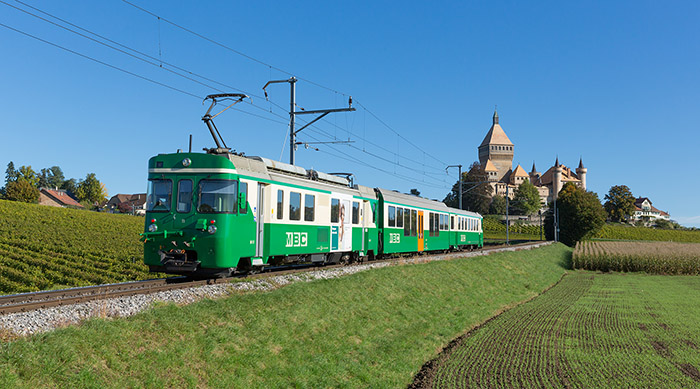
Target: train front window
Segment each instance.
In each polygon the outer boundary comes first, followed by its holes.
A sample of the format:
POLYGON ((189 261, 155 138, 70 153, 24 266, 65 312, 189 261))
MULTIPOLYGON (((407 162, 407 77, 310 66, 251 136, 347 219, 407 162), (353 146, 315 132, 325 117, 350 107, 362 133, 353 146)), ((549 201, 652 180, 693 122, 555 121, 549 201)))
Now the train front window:
POLYGON ((169 212, 171 208, 172 186, 172 181, 164 179, 157 179, 153 180, 149 180, 147 198, 147 211, 152 212, 169 212))
POLYGON ((197 209, 199 213, 236 213, 237 203, 237 191, 238 181, 232 180, 200 180, 198 193, 199 201, 197 209))
POLYGON ((186 179, 188 180, 180 180, 178 183, 178 195, 177 204, 176 208, 178 213, 189 213, 191 209, 192 196, 192 192, 193 186, 192 180, 186 179))

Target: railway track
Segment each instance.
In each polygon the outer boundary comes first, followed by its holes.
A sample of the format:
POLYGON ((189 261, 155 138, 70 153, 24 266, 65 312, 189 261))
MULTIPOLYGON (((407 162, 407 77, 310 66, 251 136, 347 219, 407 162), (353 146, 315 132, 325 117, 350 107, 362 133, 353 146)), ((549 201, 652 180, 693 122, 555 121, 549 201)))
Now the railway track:
MULTIPOLYGON (((200 286, 226 283, 243 278, 252 279, 284 275, 322 269, 330 269, 340 267, 344 265, 331 265, 320 268, 312 265, 301 265, 293 268, 288 268, 284 270, 269 271, 243 276, 198 280, 193 280, 187 277, 171 277, 167 278, 83 287, 0 296, 0 315, 19 312, 24 312, 51 307, 74 304, 88 301, 106 299, 142 294, 148 294, 162 291, 195 287, 200 286)), ((439 256, 449 258, 463 257, 467 252, 453 252, 445 254, 430 254, 388 259, 382 262, 388 262, 404 260, 412 258, 428 261, 433 257, 439 256)), ((523 249, 544 244, 543 242, 514 245, 480 249, 475 251, 485 254, 493 252, 523 249)))

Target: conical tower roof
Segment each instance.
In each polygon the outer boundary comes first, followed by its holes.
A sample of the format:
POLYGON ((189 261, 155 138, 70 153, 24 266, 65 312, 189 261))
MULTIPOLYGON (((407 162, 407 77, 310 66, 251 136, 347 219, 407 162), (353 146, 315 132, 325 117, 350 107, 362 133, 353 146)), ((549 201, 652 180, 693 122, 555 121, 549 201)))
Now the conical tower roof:
POLYGON ((519 163, 518 165, 514 171, 513 172, 513 176, 516 177, 528 177, 528 175, 525 171, 521 166, 519 163))
POLYGON ((489 172, 494 172, 499 170, 495 167, 495 165, 491 162, 490 158, 489 161, 488 159, 484 168, 484 171, 489 172))
POLYGON ((479 147, 493 144, 496 145, 508 145, 512 146, 513 144, 509 139, 499 124, 498 115, 496 111, 494 114, 492 126, 479 147))

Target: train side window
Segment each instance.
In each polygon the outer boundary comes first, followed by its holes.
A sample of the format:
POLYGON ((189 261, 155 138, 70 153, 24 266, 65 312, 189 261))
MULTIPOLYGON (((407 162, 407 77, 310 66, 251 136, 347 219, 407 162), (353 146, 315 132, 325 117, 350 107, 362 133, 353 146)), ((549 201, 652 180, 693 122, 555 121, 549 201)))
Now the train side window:
POLYGON ((389 206, 388 209, 388 226, 391 227, 395 227, 396 225, 396 208, 393 206, 389 206))
POLYGON ((417 211, 415 210, 411 210, 411 236, 416 236, 417 230, 417 211))
POLYGON ((239 199, 245 200, 243 201, 239 201, 239 210, 240 214, 246 214, 247 212, 248 195, 247 190, 247 183, 241 181, 239 184, 239 199), (242 198, 241 194, 243 194, 242 198))
POLYGON ((442 228, 443 215, 439 214, 436 214, 435 217, 435 236, 438 237, 440 232, 441 226, 442 228))
POLYGON ((192 180, 186 179, 178 181, 178 189, 177 212, 182 213, 189 213, 191 210, 192 196, 193 184, 192 180))
POLYGON ((290 196, 289 215, 290 220, 301 220, 301 194, 297 192, 290 192, 290 196))
POLYGON ((376 212, 377 204, 376 202, 372 202, 371 204, 372 208, 372 222, 373 224, 376 223, 376 212))
POLYGON ((283 207, 284 199, 284 194, 283 190, 279 189, 277 193, 277 219, 282 219, 283 217, 283 213, 284 205, 283 207))
POLYGON ((358 202, 353 202, 352 205, 352 224, 359 224, 359 217, 360 213, 359 204, 358 202))
POLYGON ((333 198, 332 200, 331 198, 331 222, 336 224, 339 220, 340 208, 340 203, 339 199, 337 199, 333 198))
POLYGON ((305 196, 305 203, 304 220, 313 222, 314 221, 315 207, 315 195, 311 195, 307 194, 305 196))
POLYGON ((411 222, 410 215, 410 210, 408 209, 404 209, 404 220, 403 218, 404 224, 404 236, 409 236, 411 235, 410 226, 411 222))
POLYGON ((455 220, 454 216, 450 216, 450 229, 453 230, 454 230, 454 224, 455 220))
POLYGON ((429 223, 429 237, 435 236, 434 235, 434 230, 433 232, 434 222, 434 215, 431 211, 428 215, 429 223))
POLYGON ((397 214, 396 227, 399 228, 403 227, 404 225, 404 219, 403 221, 404 215, 404 209, 399 207, 397 207, 397 214))

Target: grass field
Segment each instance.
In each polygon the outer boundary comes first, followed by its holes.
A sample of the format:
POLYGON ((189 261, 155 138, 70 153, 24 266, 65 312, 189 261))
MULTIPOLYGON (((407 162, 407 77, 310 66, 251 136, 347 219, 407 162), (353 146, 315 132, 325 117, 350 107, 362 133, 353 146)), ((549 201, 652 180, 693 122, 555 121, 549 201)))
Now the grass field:
POLYGON ((700 243, 700 230, 667 230, 651 228, 611 224, 606 224, 594 238, 605 240, 638 240, 661 241, 683 242, 692 243, 700 243))
POLYGON ((700 275, 700 243, 687 243, 640 241, 607 241, 605 242, 578 242, 573 253, 572 263, 574 268, 589 270, 633 272, 642 271, 647 273, 672 275, 677 274, 700 275))
POLYGON ((700 328, 697 324, 700 320, 700 278, 691 276, 654 276, 642 274, 603 274, 579 271, 565 277, 557 286, 530 302, 510 310, 459 340, 436 360, 432 368, 425 371, 423 385, 438 387, 672 387, 700 387, 700 328))
POLYGON ((80 286, 149 278, 154 277, 143 263, 143 244, 138 241, 139 233, 143 231, 144 219, 140 217, 100 213, 0 200, 0 294, 33 291, 72 286, 80 286))
POLYGON ((0 387, 241 387, 406 387, 425 361, 435 357, 449 341, 504 309, 536 295, 559 280, 570 260, 571 250, 560 243, 535 250, 501 253, 467 259, 387 267, 359 273, 338 279, 293 284, 273 291, 245 294, 179 307, 173 305, 161 306, 127 319, 89 321, 85 324, 0 345, 0 387))

